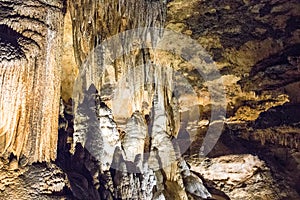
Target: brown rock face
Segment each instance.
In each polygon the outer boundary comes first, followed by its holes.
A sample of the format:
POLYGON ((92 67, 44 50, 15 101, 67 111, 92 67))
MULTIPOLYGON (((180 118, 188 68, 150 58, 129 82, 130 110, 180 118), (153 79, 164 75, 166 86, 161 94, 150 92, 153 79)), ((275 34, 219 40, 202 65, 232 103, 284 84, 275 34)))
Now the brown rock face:
POLYGON ((0 108, 0 153, 3 157, 16 156, 18 160, 21 158, 29 160, 29 163, 55 160, 56 156, 56 152, 58 120, 57 119, 59 107, 60 89, 60 65, 63 19, 63 5, 61 1, 28 1, 24 2, 20 1, 0 1, 0 68, 1 80, 0 89, 1 93, 0 108))
MULTIPOLYGON (((177 31, 189 35, 196 40, 212 55, 221 73, 226 88, 227 106, 227 124, 232 127, 241 124, 250 122, 261 123, 256 121, 261 113, 266 111, 273 107, 284 105, 282 109, 288 112, 289 108, 289 104, 294 104, 297 108, 298 100, 297 90, 299 83, 299 44, 300 40, 298 23, 299 19, 299 2, 295 1, 288 2, 282 1, 244 1, 240 2, 228 1, 192 1, 188 3, 181 1, 173 1, 169 3, 168 14, 168 18, 166 27, 177 31)), ((299 148, 298 135, 293 133, 298 131, 293 128, 282 127, 278 124, 278 130, 269 131, 262 128, 256 132, 243 134, 249 138, 274 143, 299 148), (286 131, 279 131, 283 129, 286 131)), ((279 121, 299 121, 297 115, 290 117, 295 120, 285 120, 286 117, 278 115, 279 121)), ((268 123, 272 121, 265 118, 268 123)))
POLYGON ((40 199, 153 199, 157 200, 170 199, 263 199, 267 200, 300 199, 299 107, 300 69, 300 2, 296 0, 245 0, 241 1, 223 0, 155 0, 58 0, 52 1, 44 0, 12 1, 0 0, 0 199, 12 198, 23 199, 35 198, 40 199), (39 165, 35 162, 48 162, 39 165))
POLYGON ((273 180, 270 170, 262 160, 255 156, 247 154, 243 154, 241 155, 232 155, 217 157, 218 158, 206 159, 200 161, 196 159, 191 161, 191 170, 195 171, 201 174, 205 180, 211 181, 216 184, 217 188, 223 191, 232 199, 240 199, 244 198, 251 199, 251 198, 258 199, 285 199, 283 198, 297 199, 297 193, 291 191, 284 188, 280 188, 277 182, 273 180))

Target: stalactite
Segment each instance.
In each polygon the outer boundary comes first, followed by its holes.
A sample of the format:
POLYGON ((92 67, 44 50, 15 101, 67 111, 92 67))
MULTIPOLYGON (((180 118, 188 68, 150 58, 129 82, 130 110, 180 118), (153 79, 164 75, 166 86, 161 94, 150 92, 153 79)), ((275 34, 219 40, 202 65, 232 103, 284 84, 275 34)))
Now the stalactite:
POLYGON ((60 93, 60 62, 61 50, 60 52, 63 20, 62 3, 54 3, 45 8, 39 1, 32 1, 37 4, 30 13, 26 8, 30 7, 30 2, 25 2, 23 5, 15 2, 1 2, 0 9, 5 11, 5 16, 0 18, 0 64, 1 80, 0 89, 1 93, 0 108, 0 152, 1 156, 8 158, 12 154, 18 158, 23 157, 27 159, 29 163, 36 162, 50 161, 56 158, 57 129, 58 123, 57 118, 60 93), (33 18, 32 14, 36 14, 33 18))
MULTIPOLYGON (((120 134, 121 146, 115 143, 111 146, 115 153, 111 165, 108 164, 114 185, 113 194, 115 198, 147 199, 162 196, 165 189, 165 180, 174 181, 176 186, 182 180, 178 174, 177 160, 180 156, 179 152, 175 153, 174 146, 177 142, 176 137, 181 124, 177 98, 179 94, 174 94, 175 85, 175 70, 170 63, 161 61, 158 56, 160 52, 155 50, 157 41, 162 36, 166 12, 166 3, 162 1, 131 0, 127 1, 115 0, 95 1, 94 10, 80 10, 76 1, 69 2, 74 25, 74 42, 77 61, 80 65, 78 78, 74 88, 74 112, 75 118, 73 147, 80 143, 101 163, 104 159, 105 144, 99 143, 98 152, 93 152, 98 148, 88 148, 86 139, 90 128, 98 126, 90 121, 93 108, 97 103, 93 100, 86 103, 86 98, 94 99, 93 94, 84 93, 93 85, 99 92, 99 97, 106 106, 111 109, 110 125, 115 123, 120 134), (94 36, 87 34, 93 32, 94 36)), ((97 127, 95 133, 99 138, 103 138, 103 131, 97 127)), ((101 119, 97 121, 100 127, 105 123, 101 119)), ((185 84, 176 77, 176 81, 185 84)), ((182 186, 183 195, 186 195, 182 186)))
POLYGON ((263 145, 267 145, 268 143, 272 144, 279 145, 291 148, 298 149, 299 147, 300 138, 297 132, 299 132, 299 128, 295 127, 281 126, 277 126, 275 127, 263 129, 257 129, 253 131, 249 131, 245 128, 240 130, 238 130, 244 132, 239 136, 245 139, 250 140, 258 141, 263 145))

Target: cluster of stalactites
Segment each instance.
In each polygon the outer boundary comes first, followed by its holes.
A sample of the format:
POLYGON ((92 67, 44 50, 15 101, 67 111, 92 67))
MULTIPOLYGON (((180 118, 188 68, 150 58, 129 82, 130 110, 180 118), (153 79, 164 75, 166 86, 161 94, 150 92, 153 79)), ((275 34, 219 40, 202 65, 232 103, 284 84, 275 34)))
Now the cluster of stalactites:
MULTIPOLYGON (((74 43, 77 64, 80 66, 83 64, 90 53, 96 46, 111 37, 125 31, 140 28, 142 29, 139 36, 144 37, 149 30, 150 27, 163 28, 166 17, 166 1, 129 0, 102 0, 94 1, 82 0, 78 1, 72 0, 69 3, 69 8, 72 19, 74 43)), ((155 40, 155 35, 152 34, 152 40, 155 40)))
POLYGON ((265 145, 267 143, 277 144, 288 147, 297 149, 299 148, 300 138, 298 134, 296 133, 300 130, 298 129, 294 129, 290 127, 277 127, 277 129, 260 129, 256 130, 253 134, 253 139, 261 142, 262 145, 265 145))

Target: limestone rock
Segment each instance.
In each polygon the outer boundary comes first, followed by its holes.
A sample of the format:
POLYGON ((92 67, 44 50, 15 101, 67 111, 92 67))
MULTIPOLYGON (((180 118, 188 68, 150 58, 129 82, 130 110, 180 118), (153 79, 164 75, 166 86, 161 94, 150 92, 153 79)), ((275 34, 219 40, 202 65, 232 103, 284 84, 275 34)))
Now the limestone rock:
POLYGON ((287 191, 281 191, 281 189, 275 182, 270 172, 270 170, 262 160, 255 156, 249 155, 229 155, 227 156, 218 157, 210 159, 208 158, 201 160, 195 160, 192 162, 190 162, 191 170, 195 171, 201 174, 206 180, 210 180, 217 184, 218 189, 224 191, 231 199, 235 199, 250 198, 253 194, 256 198, 267 199, 281 199, 289 197, 290 198, 294 198, 293 194, 288 194, 287 191))
POLYGON ((61 199, 56 195, 61 192, 67 187, 68 181, 64 172, 58 167, 54 164, 36 164, 29 167, 21 168, 11 171, 5 168, 1 168, 0 175, 1 179, 0 184, 0 188, 1 192, 0 197, 1 199, 5 199, 9 198, 22 200, 23 199, 37 198, 48 199, 61 199))
POLYGON ((199 199, 203 198, 230 199, 299 199, 299 113, 299 80, 300 40, 299 13, 300 5, 298 0, 283 1, 273 0, 266 1, 198 0, 149 1, 145 0, 112 0, 90 1, 86 0, 54 1, 46 0, 10 1, 0 0, 0 178, 0 199, 59 199, 63 198, 92 199, 199 199), (162 31, 164 27, 175 31, 192 40, 189 44, 183 40, 175 39, 167 33, 168 41, 162 44, 169 48, 168 52, 159 51, 157 44, 167 31, 162 31), (211 149, 201 148, 202 143, 214 143, 218 138, 219 142, 207 158, 198 158, 200 152, 206 155, 211 149), (218 110, 218 118, 214 120, 212 110, 218 110), (191 66, 195 59, 201 62, 200 66, 191 66), (208 130, 224 135, 212 134, 205 138, 208 130), (218 94, 223 94, 222 87, 227 98, 218 98, 218 94), (182 158, 189 160, 191 170, 182 158), (172 47, 181 45, 185 47, 178 50, 172 47), (60 105, 59 114, 59 103, 60 95, 64 101, 60 105), (198 43, 204 48, 197 52, 198 43), (217 129, 218 123, 226 127, 217 129), (138 30, 131 32, 123 32, 132 29, 138 30), (196 67, 203 69, 200 74, 196 67), (49 163, 57 158, 55 164, 49 163), (159 28, 155 32, 151 27, 159 28), (34 162, 48 162, 40 164, 34 162), (59 127, 57 121, 59 115, 59 127))
POLYGON ((187 164, 184 160, 183 160, 179 162, 179 166, 181 171, 182 176, 185 189, 189 194, 206 199, 211 197, 211 195, 208 191, 203 184, 202 180, 192 172, 190 170, 187 164))
POLYGON ((22 155, 28 158, 29 163, 37 162, 52 161, 56 159, 56 152, 58 120, 61 78, 60 59, 62 52, 63 16, 63 2, 57 0, 49 2, 46 7, 42 1, 33 0, 24 2, 20 1, 0 1, 0 8, 1 12, 0 21, 0 64, 1 84, 0 91, 1 95, 0 108, 0 155, 3 157, 9 157, 11 153, 19 159, 22 155))

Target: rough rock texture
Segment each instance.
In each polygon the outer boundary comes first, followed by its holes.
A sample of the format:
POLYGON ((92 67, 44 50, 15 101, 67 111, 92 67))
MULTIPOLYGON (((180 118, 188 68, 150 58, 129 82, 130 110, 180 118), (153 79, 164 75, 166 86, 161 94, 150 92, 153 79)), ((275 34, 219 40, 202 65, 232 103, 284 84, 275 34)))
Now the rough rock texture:
MULTIPOLYGON (((168 16, 166 27, 188 35, 199 42, 213 57, 221 73, 226 87, 227 109, 226 129, 218 144, 210 155, 214 157, 219 155, 249 153, 257 155, 265 161, 272 173, 268 175, 269 185, 262 190, 267 191, 271 188, 269 197, 258 191, 254 192, 257 198, 266 199, 295 199, 299 198, 298 190, 299 175, 296 171, 286 167, 290 162, 295 169, 298 165, 295 156, 299 151, 299 119, 298 115, 299 99, 299 46, 300 39, 299 28, 299 1, 243 1, 239 2, 229 1, 179 1, 171 1, 168 6, 168 16), (280 196, 278 190, 283 190, 285 194, 280 196)), ((227 193, 232 198, 250 198, 247 185, 244 193, 239 193, 240 189, 233 189, 227 193)), ((200 136, 190 147, 191 151, 196 153, 200 147, 198 143, 202 141, 200 136)), ((233 159, 229 157, 222 158, 229 163, 239 162, 240 156, 233 159)), ((207 131, 207 125, 201 125, 200 134, 207 131)), ((204 115, 203 124, 209 118, 204 115)), ((204 110, 208 110, 204 103, 204 110)), ((216 159, 216 164, 221 161, 216 159)))
POLYGON ((192 167, 191 168, 207 177, 211 176, 214 173, 214 175, 223 176, 220 181, 215 178, 213 186, 219 188, 232 198, 240 199, 242 197, 251 199, 253 194, 257 194, 255 198, 270 199, 299 199, 299 188, 297 185, 299 181, 299 161, 297 157, 299 151, 295 149, 268 143, 262 146, 260 142, 240 138, 235 136, 229 130, 224 132, 215 148, 209 155, 213 158, 200 159, 196 157, 189 157, 188 162, 192 167), (199 168, 207 168, 213 169, 214 172, 210 171, 211 170, 200 171, 199 168), (238 177, 247 177, 252 177, 248 179, 238 179, 238 177), (257 176, 263 177, 261 178, 252 178, 257 176), (228 179, 224 178, 226 177, 231 177, 228 179), (231 183, 233 179, 235 183, 231 183), (219 183, 219 186, 214 185, 219 183), (250 182, 245 184, 248 180, 250 182), (225 180, 226 184, 223 184, 225 180), (231 180, 231 182, 226 181, 231 180))
POLYGON ((181 160, 183 161, 179 161, 179 166, 181 170, 180 169, 183 179, 183 183, 187 192, 188 193, 197 197, 200 197, 206 199, 212 197, 210 193, 208 191, 203 184, 202 180, 196 175, 192 172, 190 171, 189 167, 186 162, 187 161, 181 160))
POLYGON ((214 182, 218 188, 225 192, 231 199, 241 199, 246 197, 250 199, 279 199, 290 198, 296 194, 287 193, 283 188, 279 188, 274 181, 270 172, 265 163, 257 157, 252 155, 233 155, 223 156, 211 159, 207 158, 200 162, 195 160, 191 163, 191 170, 197 172, 201 174, 205 180, 210 180, 214 182), (250 194, 253 196, 249 198, 250 194))
POLYGON ((60 199, 63 197, 67 197, 67 195, 63 192, 67 185, 68 181, 64 172, 60 168, 53 164, 35 164, 31 166, 27 167, 19 167, 18 162, 15 160, 6 165, 7 163, 0 161, 1 166, 0 175, 1 180, 0 183, 0 199, 16 199, 21 200, 37 198, 38 199, 60 199))
POLYGON ((55 199, 59 195, 72 199, 200 199, 209 197, 216 199, 300 199, 299 121, 300 53, 300 4, 298 0, 245 0, 241 1, 221 0, 164 1, 132 0, 103 0, 99 1, 69 0, 64 29, 62 25, 63 5, 61 1, 50 2, 40 0, 8 2, 0 0, 0 58, 1 89, 0 153, 6 153, 0 168, 2 194, 12 198, 14 192, 21 198, 30 198, 55 199), (60 81, 59 58, 62 38, 64 43, 61 104, 58 139, 56 133, 60 81), (167 51, 152 49, 167 32, 167 51), (54 165, 26 165, 34 161, 49 161, 56 157, 56 141, 57 145, 57 158, 54 165), (153 31, 152 26, 159 28, 165 27, 184 35, 179 39, 166 31, 153 31), (226 123, 219 141, 211 152, 202 143, 213 144, 219 137, 222 124, 226 123), (112 37, 124 31, 142 27, 137 31, 112 37), (225 86, 226 100, 217 97, 225 86), (193 64, 200 60, 201 74, 193 64), (173 44, 186 46, 178 51, 173 44), (107 40, 111 41, 98 48, 94 48, 107 40), (191 37, 193 42, 186 42, 185 37, 191 37), (221 115, 214 118, 214 109, 221 115), (214 134, 205 137, 210 129, 214 134), (39 179, 40 174, 47 174, 51 174, 39 179), (197 44, 205 48, 198 51, 197 44), (226 104, 226 116, 222 115, 226 104), (199 158, 199 153, 208 157, 199 158), (67 175, 66 181, 61 169, 67 175), (64 31, 64 38, 60 35, 64 31), (215 62, 211 62, 210 55, 215 62))
POLYGON ((299 29, 297 21, 299 18, 299 2, 271 1, 244 1, 240 2, 228 1, 193 1, 189 2, 177 1, 172 1, 169 5, 169 13, 166 27, 189 35, 200 43, 213 57, 225 81, 227 101, 228 101, 227 121, 232 124, 237 124, 244 121, 253 121, 257 119, 260 113, 265 111, 272 107, 281 105, 289 101, 292 104, 296 104, 298 99, 296 90, 297 90, 299 78, 298 70, 299 64, 296 60, 299 60, 299 29))
POLYGON ((21 1, 0 1, 0 89, 1 93, 0 108, 0 152, 1 156, 8 158, 11 153, 19 160, 20 158, 27 159, 30 163, 38 161, 50 161, 56 159, 57 129, 58 122, 57 119, 59 106, 61 75, 60 65, 62 34, 63 34, 63 8, 64 6, 62 1, 47 1, 43 2, 35 0, 23 2, 21 1))
MULTIPOLYGON (((71 185, 70 189, 72 192, 73 196, 79 199, 99 199, 100 197, 103 199, 129 199, 152 199, 153 194, 152 190, 156 183, 156 178, 153 171, 141 158, 137 159, 137 156, 132 162, 130 157, 118 144, 119 140, 111 140, 113 137, 108 137, 104 134, 111 133, 111 130, 105 129, 103 125, 109 129, 109 127, 113 127, 114 123, 111 118, 105 118, 110 120, 100 124, 104 117, 111 115, 111 113, 104 104, 99 102, 99 106, 102 111, 98 122, 99 127, 97 132, 88 132, 85 138, 85 150, 78 142, 75 148, 73 156, 70 152, 71 146, 66 144, 69 136, 73 136, 73 122, 72 111, 70 111, 70 107, 66 107, 60 118, 61 125, 60 134, 60 140, 63 141, 59 146, 59 150, 58 163, 67 174, 71 185), (112 149, 108 148, 104 148, 99 145, 97 146, 91 146, 94 144, 99 144, 98 138, 105 140, 110 139, 104 147, 110 145, 112 149), (88 134, 93 134, 94 139, 88 134), (105 152, 100 155, 99 152, 105 152), (104 108, 107 112, 104 112, 104 108)), ((126 143, 126 139, 123 139, 122 143, 126 143)), ((88 126, 95 128, 96 123, 94 126, 88 126)))
MULTIPOLYGON (((209 88, 216 80, 206 81, 201 78, 184 58, 186 51, 175 55, 169 52, 156 52, 149 49, 144 51, 136 50, 129 54, 115 59, 114 54, 100 49, 105 58, 93 57, 97 62, 90 62, 88 55, 91 49, 109 37, 122 31, 145 25, 156 24, 189 36, 203 46, 212 57, 221 75, 226 94, 227 113, 225 133, 236 140, 245 139, 251 142, 259 141, 263 145, 273 144, 282 148, 292 148, 298 153, 299 143, 298 126, 299 120, 296 114, 291 115, 289 110, 297 109, 299 97, 294 91, 299 85, 299 28, 297 24, 299 16, 299 1, 243 1, 239 2, 227 1, 189 1, 175 0, 168 3, 166 19, 162 5, 159 1, 144 4, 143 1, 128 2, 114 1, 109 6, 105 0, 101 6, 96 2, 92 3, 89 10, 79 11, 76 3, 71 4, 72 23, 84 25, 74 27, 76 56, 77 62, 86 72, 79 78, 86 80, 76 85, 81 93, 94 83, 102 99, 111 110, 119 131, 125 154, 129 154, 128 159, 133 162, 136 155, 142 153, 142 145, 145 144, 144 155, 150 154, 149 161, 152 166, 161 166, 159 158, 166 158, 155 151, 162 153, 164 149, 168 149, 168 154, 174 150, 174 160, 191 145, 186 154, 198 153, 208 128, 219 122, 211 120, 212 105, 220 106, 218 101, 211 98, 209 88), (143 70, 150 66, 146 61, 153 61, 160 66, 171 66, 175 71, 180 72, 192 87, 196 95, 182 95, 175 101, 160 87, 146 86, 147 81, 152 80, 143 77, 143 70), (134 10, 126 9, 131 6, 144 11, 140 16, 134 10), (144 134, 146 124, 151 135, 144 134), (82 65, 88 57, 89 65, 82 65), (157 6, 155 11, 148 8, 157 6), (114 27, 107 26, 113 21, 114 27), (168 112, 160 113, 161 109, 168 112), (141 118, 145 115, 145 121, 141 118), (199 111, 200 117, 196 116, 199 111), (131 144, 141 144, 136 146, 131 144)), ((267 160, 267 164, 258 159, 253 158, 265 172, 268 181, 257 183, 264 185, 265 192, 251 188, 255 183, 251 182, 250 190, 240 190, 239 184, 243 185, 243 179, 236 180, 238 187, 233 187, 227 182, 223 184, 231 190, 216 185, 232 198, 249 198, 247 191, 253 191, 258 199, 286 198, 277 194, 281 184, 275 185, 278 177, 272 176, 278 168, 267 169, 266 165, 277 165, 267 160)), ((180 194, 184 187, 182 176, 178 174, 178 169, 172 166, 162 171, 155 172, 157 192, 154 198, 180 199, 195 198, 184 192, 180 194), (172 194, 175 189, 178 193, 172 194)), ((222 138, 210 156, 242 153, 236 146, 225 145, 227 139, 222 138)), ((150 74, 155 74, 154 83, 166 85, 179 81, 168 74, 166 78, 160 78, 162 71, 150 70, 150 74)), ((286 193, 290 194, 289 198, 297 196, 295 184, 297 178, 287 182, 286 193)), ((234 164, 241 162, 242 156, 224 157, 234 164)), ((245 172, 244 177, 252 176, 257 166, 249 164, 250 175, 245 172)), ((216 159, 216 165, 220 164, 224 161, 216 159)), ((121 46, 126 50, 127 40, 121 46)), ((144 46, 151 48, 151 44, 145 42, 144 46)), ((289 155, 295 155, 294 151, 289 150, 289 155)), ((265 152, 269 152, 271 147, 267 146, 265 152)), ((137 39, 135 45, 141 45, 137 39)), ((156 65, 152 65, 156 69, 160 68, 156 65)), ((84 100, 79 94, 78 99, 84 100)), ((261 157, 265 158, 259 151, 261 157)))

